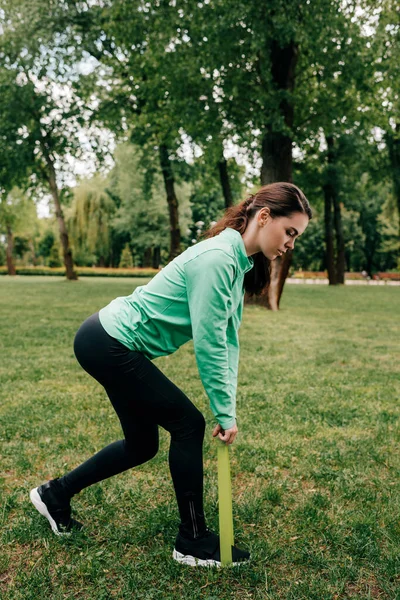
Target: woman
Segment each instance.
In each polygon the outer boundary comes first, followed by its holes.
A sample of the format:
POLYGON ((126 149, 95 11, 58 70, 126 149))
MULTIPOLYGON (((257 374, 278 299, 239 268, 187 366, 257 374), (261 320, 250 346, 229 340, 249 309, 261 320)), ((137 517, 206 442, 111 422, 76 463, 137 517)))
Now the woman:
MULTIPOLYGON (((113 442, 66 475, 49 481, 32 490, 30 496, 37 510, 48 519, 54 532, 59 536, 83 525, 71 517, 70 499, 84 488, 150 460, 158 452, 158 425, 171 433, 169 464, 181 520, 173 554, 174 560, 191 565, 220 565, 219 536, 207 528, 203 508, 203 467, 202 448, 205 430, 205 419, 189 398, 156 367, 151 359, 171 353, 192 338, 200 376, 217 422, 212 434, 227 444, 232 444, 238 432, 235 407, 239 350, 238 332, 242 316, 244 290, 257 295, 269 281, 269 263, 293 247, 295 239, 305 230, 312 215, 308 201, 300 189, 289 183, 274 183, 265 186, 241 203, 228 209, 223 218, 204 234, 206 238, 183 252, 159 272, 147 285, 137 287, 130 296, 118 298, 85 320, 75 336, 74 351, 80 365, 104 387, 121 422, 125 439, 113 442)), ((250 553, 232 546, 233 565, 249 560, 250 553)))

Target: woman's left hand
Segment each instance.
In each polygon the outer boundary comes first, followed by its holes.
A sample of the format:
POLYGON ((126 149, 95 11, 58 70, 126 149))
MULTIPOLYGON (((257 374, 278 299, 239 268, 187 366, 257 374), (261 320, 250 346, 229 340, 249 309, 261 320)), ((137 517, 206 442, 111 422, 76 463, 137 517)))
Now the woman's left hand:
POLYGON ((232 444, 238 432, 237 424, 236 426, 235 424, 232 428, 225 430, 223 429, 220 424, 217 424, 213 431, 213 437, 216 437, 218 435, 219 439, 227 444, 232 444))

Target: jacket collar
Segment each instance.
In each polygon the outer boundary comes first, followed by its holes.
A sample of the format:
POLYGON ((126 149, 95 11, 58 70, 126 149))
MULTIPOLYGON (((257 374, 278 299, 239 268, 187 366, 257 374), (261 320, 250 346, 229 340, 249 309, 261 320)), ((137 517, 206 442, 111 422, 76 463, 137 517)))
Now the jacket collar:
POLYGON ((239 231, 232 228, 227 227, 219 234, 232 240, 236 256, 241 270, 245 273, 250 270, 254 264, 254 260, 251 256, 247 256, 246 249, 242 236, 239 231))

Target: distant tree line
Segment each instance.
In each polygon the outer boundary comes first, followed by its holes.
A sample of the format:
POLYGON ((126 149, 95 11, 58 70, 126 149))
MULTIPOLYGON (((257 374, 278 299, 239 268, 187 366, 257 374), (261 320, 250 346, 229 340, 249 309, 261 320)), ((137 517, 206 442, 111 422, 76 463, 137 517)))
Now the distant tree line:
POLYGON ((343 283, 345 270, 381 271, 399 268, 400 186, 399 20, 395 0, 365 1, 361 11, 357 3, 326 0, 261 3, 254 0, 152 2, 112 0, 106 3, 54 2, 50 5, 33 0, 8 3, 0 16, 3 34, 0 38, 0 256, 12 272, 14 259, 64 263, 68 279, 76 278, 75 265, 118 266, 122 260, 141 266, 163 265, 196 240, 200 230, 219 218, 226 207, 243 199, 245 192, 274 181, 293 181, 304 190, 316 214, 305 234, 294 251, 271 263, 278 275, 276 288, 269 291, 276 304, 289 267, 328 271, 330 284, 343 283), (97 175, 71 188, 67 183, 72 157, 84 160, 89 154, 96 159, 97 175), (52 194, 53 218, 39 224, 31 206, 46 193, 52 194), (256 173, 244 181, 244 170, 226 151, 232 141, 246 154, 256 173), (183 139, 193 148, 193 162, 187 162, 182 151, 183 139), (114 151, 103 133, 106 129, 118 145, 114 151), (104 161, 112 155, 115 166, 107 171, 104 161))

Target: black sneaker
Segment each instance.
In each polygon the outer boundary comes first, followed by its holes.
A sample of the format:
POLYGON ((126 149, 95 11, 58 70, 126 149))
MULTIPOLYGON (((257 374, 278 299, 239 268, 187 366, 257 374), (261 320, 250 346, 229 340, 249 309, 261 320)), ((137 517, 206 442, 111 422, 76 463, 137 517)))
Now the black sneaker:
POLYGON ((56 480, 51 480, 30 491, 30 498, 33 504, 40 514, 47 518, 55 535, 71 535, 73 529, 81 530, 84 525, 71 517, 71 507, 69 501, 62 501, 55 491, 53 481, 56 480))
MULTIPOLYGON (((205 534, 199 538, 193 540, 187 539, 178 533, 173 554, 173 558, 182 564, 186 564, 192 566, 214 566, 221 567, 220 549, 219 536, 207 529, 205 534)), ((232 565, 234 566, 246 563, 250 560, 250 553, 232 545, 232 565)))

